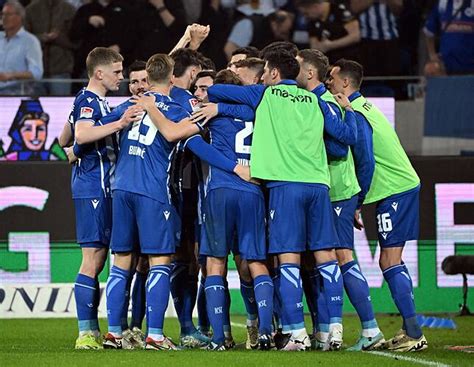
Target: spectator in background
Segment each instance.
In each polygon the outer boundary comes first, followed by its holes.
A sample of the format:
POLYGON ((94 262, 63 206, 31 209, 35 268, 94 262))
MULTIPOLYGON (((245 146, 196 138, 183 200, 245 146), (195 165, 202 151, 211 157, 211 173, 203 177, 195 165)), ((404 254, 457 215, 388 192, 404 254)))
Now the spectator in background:
POLYGON ((290 40, 291 32, 293 25, 294 15, 282 10, 275 11, 271 3, 265 2, 259 2, 259 6, 254 8, 248 4, 237 7, 237 12, 236 21, 233 26, 224 48, 228 60, 230 60, 233 52, 239 47, 254 46, 260 49, 270 42, 281 40, 290 40))
POLYGON ((127 65, 127 61, 131 61, 131 52, 135 41, 136 33, 132 26, 135 22, 133 15, 133 9, 126 0, 93 0, 93 1, 80 7, 75 14, 69 34, 71 41, 79 43, 79 47, 75 54, 75 60, 73 73, 73 77, 79 78, 86 77, 86 57, 91 50, 96 47, 108 47, 120 53, 125 58, 125 65, 127 65))
MULTIPOLYGON (((75 12, 75 8, 71 4, 64 0, 34 0, 26 9, 25 28, 39 38, 42 47, 43 55, 44 77, 49 78, 70 79, 73 66, 73 45, 70 40, 68 35, 75 12)), ((53 95, 70 95, 70 83, 58 82, 43 85, 48 94, 53 95)))
POLYGON ((309 28, 310 42, 310 46, 325 53, 331 63, 333 63, 341 58, 355 60, 359 60, 359 52, 357 44, 360 42, 360 33, 358 21, 343 2, 334 3, 327 0, 295 0, 295 5, 301 13, 311 21, 309 28))
POLYGON ((42 52, 39 40, 33 35, 25 30, 23 26, 25 15, 25 9, 17 0, 8 0, 3 7, 2 14, 2 21, 5 32, 0 32, 0 94, 14 94, 31 93, 30 88, 23 89, 20 80, 35 79, 41 79, 43 72, 42 52))
POLYGON ((148 60, 149 57, 157 53, 168 53, 178 41, 186 28, 186 21, 185 12, 181 0, 144 0, 137 7, 137 42, 134 53, 136 59, 148 60))
POLYGON ((239 61, 243 60, 247 58, 257 58, 259 55, 259 50, 255 47, 251 46, 247 46, 247 47, 238 48, 232 52, 231 58, 227 66, 230 70, 235 72, 235 63, 239 61))
POLYGON ((426 23, 424 31, 426 38, 427 48, 429 60, 425 67, 425 74, 430 76, 448 74, 465 74, 474 73, 474 7, 471 0, 441 0, 433 9, 426 23), (438 48, 435 40, 438 39, 438 48))
POLYGON ((364 73, 368 76, 378 76, 399 75, 400 71, 400 56, 398 40, 399 36, 396 17, 401 13, 403 6, 403 0, 350 0, 351 11, 358 16, 361 37, 360 60, 364 67, 364 73))

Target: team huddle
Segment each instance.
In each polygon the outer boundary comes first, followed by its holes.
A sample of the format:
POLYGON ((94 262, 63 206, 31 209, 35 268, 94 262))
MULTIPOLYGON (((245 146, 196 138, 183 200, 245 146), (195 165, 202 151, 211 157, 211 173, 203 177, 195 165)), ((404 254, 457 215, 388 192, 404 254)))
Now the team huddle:
POLYGON ((387 118, 359 92, 364 70, 358 62, 342 59, 330 66, 324 53, 313 49, 299 50, 289 42, 276 42, 259 51, 250 47, 236 50, 227 69, 216 73, 210 60, 190 48, 178 48, 169 55, 155 54, 146 63, 137 61, 128 68, 132 97, 111 111, 105 99, 106 92, 118 90, 122 76, 122 56, 113 50, 97 47, 86 57, 89 85, 78 93, 60 140, 73 164, 72 190, 76 211, 77 242, 81 245, 83 258, 74 287, 79 328, 76 349, 135 349, 170 350, 194 348, 222 351, 235 347, 231 329, 229 288, 226 280, 228 255, 232 252, 239 274, 243 299, 247 313, 247 349, 296 351, 316 349, 327 351, 341 350, 343 341, 343 296, 344 288, 361 321, 360 337, 350 351, 385 349, 402 352, 423 350, 429 347, 416 318, 412 281, 402 258, 404 242, 418 238, 420 181, 387 118), (375 319, 367 282, 354 256, 354 227, 362 229, 361 207, 375 202, 381 269, 403 322, 400 332, 386 340, 375 319), (108 331, 103 338, 99 330, 97 310, 100 298, 99 277, 110 249, 115 256, 105 290, 107 306, 108 331), (178 344, 162 333, 170 292, 182 328, 178 344), (303 294, 311 314, 312 329, 309 335, 304 323, 303 294), (198 325, 191 318, 197 305, 198 325), (128 320, 129 303, 132 309, 132 319, 128 320), (146 329, 141 327, 146 316, 146 329))

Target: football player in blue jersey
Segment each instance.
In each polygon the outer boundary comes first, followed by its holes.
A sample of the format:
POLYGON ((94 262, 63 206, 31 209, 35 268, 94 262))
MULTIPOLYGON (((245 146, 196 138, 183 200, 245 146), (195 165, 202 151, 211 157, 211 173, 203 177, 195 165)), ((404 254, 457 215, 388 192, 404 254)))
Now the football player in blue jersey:
POLYGON ((79 336, 76 341, 75 349, 102 349, 102 344, 97 317, 97 311, 100 299, 98 276, 102 270, 106 259, 110 239, 112 218, 111 207, 111 181, 115 167, 118 142, 116 133, 137 119, 136 115, 140 109, 133 105, 125 111, 121 118, 103 126, 94 126, 110 110, 104 96, 109 92, 118 90, 122 78, 122 55, 110 49, 98 47, 89 52, 86 62, 89 79, 88 86, 77 94, 69 119, 69 128, 63 129, 61 141, 66 144, 74 140, 82 149, 82 158, 73 166, 72 181, 72 192, 76 210, 76 225, 77 241, 82 249, 82 262, 74 287, 79 327, 79 336))
MULTIPOLYGON (((248 262, 252 276, 248 283, 255 293, 254 300, 259 318, 259 348, 268 349, 273 347, 271 332, 273 285, 267 269, 264 263, 266 259, 265 232, 265 215, 263 194, 258 186, 241 180, 235 175, 211 166, 209 175, 204 215, 207 241, 202 241, 200 253, 207 256, 207 275, 205 284, 208 313, 214 333, 209 350, 225 350, 225 324, 228 313, 224 279, 226 271, 227 256, 231 249, 236 250, 241 257, 248 262), (234 249, 234 237, 237 233, 237 249, 234 249)), ((251 108, 244 106, 248 110, 242 121, 229 117, 228 106, 220 105, 221 115, 211 120, 210 129, 212 145, 233 161, 248 165, 254 114, 251 108)), ((224 70, 217 74, 216 81, 222 83, 241 84, 240 80, 232 71, 224 70)), ((193 142, 191 137, 188 142, 193 142)))
POLYGON ((156 102, 145 105, 146 112, 140 120, 124 131, 121 137, 119 161, 115 175, 113 216, 115 224, 112 232, 111 249, 116 254, 107 285, 107 307, 109 319, 109 331, 105 338, 104 347, 117 349, 122 347, 122 329, 120 319, 125 302, 125 292, 130 272, 134 244, 139 243, 141 253, 149 255, 150 268, 146 289, 148 327, 148 335, 146 339, 146 349, 178 349, 163 333, 163 323, 170 291, 171 256, 175 251, 180 229, 180 221, 169 195, 169 173, 170 159, 175 149, 175 141, 199 132, 200 128, 188 119, 189 114, 178 104, 169 97, 173 61, 168 55, 156 54, 148 60, 146 69, 150 86, 150 92, 156 102))

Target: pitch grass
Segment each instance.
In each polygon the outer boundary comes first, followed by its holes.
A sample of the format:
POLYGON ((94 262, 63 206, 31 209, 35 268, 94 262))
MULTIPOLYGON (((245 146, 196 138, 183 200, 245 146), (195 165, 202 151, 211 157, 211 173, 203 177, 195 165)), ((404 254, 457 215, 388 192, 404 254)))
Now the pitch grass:
MULTIPOLYGON (((456 317, 455 321, 458 326, 457 330, 437 329, 424 329, 425 334, 429 342, 429 349, 425 352, 388 356, 383 356, 354 352, 265 352, 244 350, 246 331, 242 326, 245 320, 243 316, 234 316, 232 320, 241 326, 233 325, 234 338, 238 344, 235 350, 223 352, 210 352, 198 350, 173 352, 109 350, 99 351, 77 351, 73 350, 76 333, 76 322, 72 319, 24 319, 0 320, 0 366, 27 366, 31 367, 46 366, 115 366, 124 365, 136 367, 149 366, 171 367, 176 366, 239 366, 243 367, 282 366, 296 367, 309 366, 380 366, 387 367, 392 366, 427 365, 444 367, 449 366, 474 366, 474 355, 461 352, 447 350, 445 346, 456 345, 474 345, 474 317, 456 317), (411 360, 402 360, 408 356, 411 360)), ((359 323, 356 317, 347 315, 344 319, 344 328, 345 346, 349 346, 356 341, 359 323)), ((393 336, 400 326, 400 317, 379 315, 377 319, 381 328, 387 337, 393 336)), ((176 341, 180 337, 177 319, 166 319, 165 332, 176 341)), ((105 320, 101 320, 102 330, 106 330, 105 320)))

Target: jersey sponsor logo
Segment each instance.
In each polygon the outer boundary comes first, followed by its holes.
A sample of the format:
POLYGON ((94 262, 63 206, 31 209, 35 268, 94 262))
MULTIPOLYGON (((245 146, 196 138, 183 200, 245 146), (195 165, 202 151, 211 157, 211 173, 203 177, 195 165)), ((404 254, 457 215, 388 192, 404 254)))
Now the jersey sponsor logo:
POLYGON ((273 221, 274 218, 275 210, 270 210, 270 216, 273 221))
POLYGON ((342 210, 342 207, 335 207, 334 209, 338 217, 339 217, 342 210))
POLYGON ((163 214, 166 220, 168 220, 170 215, 170 211, 163 211, 163 214))
POLYGON ((93 204, 94 209, 96 209, 99 203, 99 200, 95 199, 93 199, 92 201, 91 199, 92 206, 93 204))
POLYGON ((94 112, 93 108, 89 107, 82 107, 80 111, 80 118, 91 118, 93 116, 93 112, 94 112))
POLYGON ((199 102, 200 104, 199 100, 198 100, 194 98, 190 99, 189 98, 189 102, 193 111, 194 112, 198 110, 199 108, 199 102))
POLYGON ((393 202, 391 205, 394 210, 397 211, 398 207, 398 202, 393 202))
POLYGON ((165 111, 169 111, 169 105, 165 104, 165 103, 161 101, 157 103, 156 104, 157 108, 159 108, 161 110, 165 111))
POLYGON ((312 97, 308 95, 294 95, 290 93, 286 90, 283 90, 276 87, 272 87, 271 90, 272 95, 274 95, 281 98, 289 99, 291 102, 296 103, 313 103, 312 101, 312 97))

